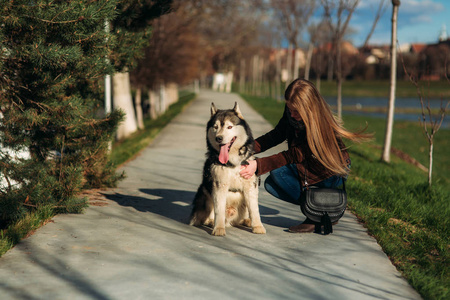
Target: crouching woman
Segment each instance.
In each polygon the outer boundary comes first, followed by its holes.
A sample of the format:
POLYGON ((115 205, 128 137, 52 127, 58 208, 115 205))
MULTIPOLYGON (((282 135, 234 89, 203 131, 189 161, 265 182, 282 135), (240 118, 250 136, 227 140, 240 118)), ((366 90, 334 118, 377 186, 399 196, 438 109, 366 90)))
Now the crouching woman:
MULTIPOLYGON (((357 142, 368 139, 372 136, 361 132, 351 132, 345 129, 342 124, 333 114, 329 106, 312 83, 303 79, 297 79, 288 86, 285 92, 285 99, 286 103, 284 112, 280 120, 274 129, 255 140, 255 153, 261 153, 287 140, 288 150, 267 157, 259 158, 242 167, 240 173, 245 178, 250 178, 253 174, 260 175, 270 172, 264 184, 265 188, 269 193, 277 198, 298 205, 305 179, 309 185, 315 185, 320 187, 335 188, 341 186, 347 178, 350 168, 350 159, 342 138, 357 142)), ((288 228, 290 232, 299 233, 314 232, 316 223, 307 218, 303 223, 288 228)))

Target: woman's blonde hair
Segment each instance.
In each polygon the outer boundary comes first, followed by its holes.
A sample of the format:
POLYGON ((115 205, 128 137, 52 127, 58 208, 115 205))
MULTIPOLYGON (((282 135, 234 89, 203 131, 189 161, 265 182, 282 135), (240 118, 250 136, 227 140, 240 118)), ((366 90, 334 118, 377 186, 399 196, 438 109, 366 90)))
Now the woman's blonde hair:
POLYGON ((365 129, 359 132, 354 133, 347 130, 343 127, 343 123, 334 116, 329 106, 312 83, 304 79, 295 79, 287 88, 285 92, 285 101, 298 111, 305 125, 308 145, 313 154, 324 167, 334 174, 340 175, 344 175, 348 173, 347 163, 344 159, 341 151, 337 137, 344 138, 357 142, 371 138, 371 135, 362 133, 365 129))

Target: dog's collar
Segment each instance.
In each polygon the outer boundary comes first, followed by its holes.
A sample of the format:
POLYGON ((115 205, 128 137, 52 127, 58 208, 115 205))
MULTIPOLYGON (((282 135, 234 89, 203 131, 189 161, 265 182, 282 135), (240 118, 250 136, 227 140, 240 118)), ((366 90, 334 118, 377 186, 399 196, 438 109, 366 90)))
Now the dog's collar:
POLYGON ((223 166, 230 167, 235 167, 234 163, 233 165, 229 160, 227 163, 228 164, 226 164, 223 166))

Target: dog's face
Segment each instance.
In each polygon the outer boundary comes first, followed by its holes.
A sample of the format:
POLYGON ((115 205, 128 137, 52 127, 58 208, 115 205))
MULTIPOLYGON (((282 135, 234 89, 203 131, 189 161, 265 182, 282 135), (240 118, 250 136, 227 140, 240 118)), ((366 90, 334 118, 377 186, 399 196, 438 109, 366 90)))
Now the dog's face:
POLYGON ((228 144, 230 148, 232 144, 236 139, 238 134, 239 129, 237 125, 230 120, 224 120, 216 119, 213 125, 208 131, 208 138, 212 146, 217 150, 219 150, 220 146, 228 144))
POLYGON ((238 106, 237 102, 232 110, 217 110, 213 103, 211 107, 211 118, 208 124, 207 138, 209 143, 215 150, 219 152, 219 159, 221 163, 226 164, 228 161, 228 154, 233 145, 238 144, 242 145, 247 138, 246 129, 241 125, 243 118, 238 106))

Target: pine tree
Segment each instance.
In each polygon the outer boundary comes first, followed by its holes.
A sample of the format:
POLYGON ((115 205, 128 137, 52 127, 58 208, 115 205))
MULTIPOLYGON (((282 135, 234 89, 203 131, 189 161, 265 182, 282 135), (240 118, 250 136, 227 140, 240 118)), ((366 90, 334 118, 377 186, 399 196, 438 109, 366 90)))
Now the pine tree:
POLYGON ((118 178, 107 157, 108 145, 123 115, 120 111, 114 111, 105 117, 99 115, 103 98, 102 89, 102 79, 105 74, 114 72, 113 68, 105 58, 111 54, 115 39, 104 30, 104 24, 116 18, 116 1, 109 0, 87 1, 83 0, 71 1, 18 1, 0 0, 0 175, 7 183, 0 189, 0 221, 7 222, 15 220, 30 209, 44 206, 61 211, 80 211, 86 201, 75 196, 83 187, 92 186, 113 185, 118 178), (29 151, 30 158, 14 158, 6 148, 16 151, 29 151))

